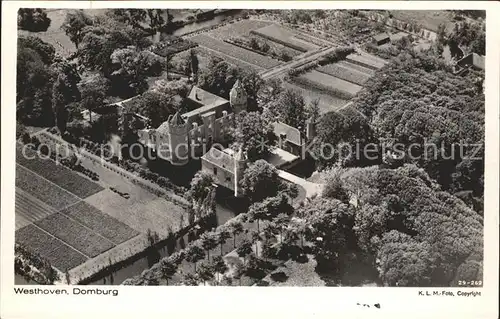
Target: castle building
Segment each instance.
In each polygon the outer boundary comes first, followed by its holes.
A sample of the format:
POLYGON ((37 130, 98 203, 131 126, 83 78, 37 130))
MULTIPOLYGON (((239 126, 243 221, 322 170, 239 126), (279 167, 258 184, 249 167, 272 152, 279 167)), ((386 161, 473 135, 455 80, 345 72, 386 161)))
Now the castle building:
POLYGON ((176 113, 157 128, 146 128, 138 131, 139 142, 153 151, 160 158, 178 166, 185 165, 193 155, 203 155, 214 142, 220 141, 234 124, 234 115, 247 109, 247 94, 239 79, 230 91, 230 101, 195 86, 191 90, 187 97, 191 110, 182 114, 176 113))
POLYGON ((222 150, 217 149, 216 147, 212 147, 209 151, 202 156, 202 171, 210 174, 214 177, 214 181, 218 184, 234 191, 234 196, 237 197, 242 195, 238 184, 243 176, 247 161, 246 156, 241 148, 236 152, 229 148, 222 150))

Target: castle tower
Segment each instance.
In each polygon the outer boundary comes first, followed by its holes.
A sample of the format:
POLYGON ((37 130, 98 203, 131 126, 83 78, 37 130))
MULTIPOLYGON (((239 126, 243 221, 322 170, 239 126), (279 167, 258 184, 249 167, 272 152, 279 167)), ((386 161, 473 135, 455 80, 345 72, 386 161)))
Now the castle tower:
POLYGON ((247 158, 245 153, 244 153, 242 148, 241 145, 238 151, 234 156, 234 177, 235 175, 234 181, 235 185, 234 186, 234 196, 237 197, 241 196, 241 193, 239 185, 239 181, 243 178, 243 174, 246 167, 247 158))
POLYGON ((173 115, 169 116, 167 121, 168 125, 168 138, 170 153, 170 162, 174 165, 180 166, 188 163, 189 159, 189 155, 188 124, 181 116, 178 111, 173 115))
POLYGON ((247 94, 245 89, 242 84, 239 80, 237 80, 230 92, 229 96, 230 100, 230 104, 232 109, 235 114, 239 113, 244 110, 247 110, 247 94))

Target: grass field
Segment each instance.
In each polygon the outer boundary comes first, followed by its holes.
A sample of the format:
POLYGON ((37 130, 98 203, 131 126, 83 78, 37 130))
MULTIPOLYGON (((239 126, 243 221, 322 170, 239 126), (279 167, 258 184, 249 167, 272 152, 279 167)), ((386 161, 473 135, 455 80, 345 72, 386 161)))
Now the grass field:
POLYGON ((25 168, 19 165, 16 165, 16 187, 18 187, 22 190, 30 194, 36 198, 42 201, 56 210, 59 210, 71 204, 73 204, 80 200, 79 198, 56 185, 31 172, 25 168))
POLYGON ((297 38, 294 33, 286 29, 272 23, 271 25, 252 31, 252 33, 263 37, 284 45, 303 52, 311 51, 319 48, 318 46, 301 39, 297 38))
POLYGON ((448 31, 452 29, 454 25, 453 20, 453 15, 451 12, 443 10, 391 10, 390 14, 391 13, 396 19, 408 22, 415 22, 421 25, 425 28, 432 31, 436 32, 440 24, 444 24, 448 31))
POLYGON ((74 205, 61 211, 61 213, 66 215, 77 221, 108 239, 115 244, 118 244, 138 235, 139 233, 131 228, 106 214, 102 213, 101 211, 85 202, 81 201, 74 205))
POLYGON ((57 185, 81 198, 84 198, 103 190, 103 187, 87 178, 82 176, 75 172, 61 165, 55 164, 57 163, 50 159, 41 159, 39 155, 34 151, 28 148, 24 148, 24 155, 20 146, 16 148, 16 163, 25 167, 57 185))
POLYGON ((321 89, 325 89, 333 93, 340 92, 345 92, 346 94, 354 96, 362 87, 356 84, 351 83, 337 78, 324 73, 312 70, 298 77, 310 83, 313 87, 321 89))
POLYGON ((204 34, 199 34, 189 39, 195 42, 202 46, 212 50, 217 51, 234 58, 238 59, 256 66, 262 68, 266 69, 274 67, 280 64, 280 62, 276 60, 270 58, 236 46, 227 43, 216 39, 211 37, 204 34))
MULTIPOLYGON (((71 9, 53 9, 51 10, 46 10, 48 16, 51 20, 49 28, 44 32, 31 32, 23 30, 18 30, 18 36, 35 36, 52 45, 53 45, 57 53, 65 57, 77 51, 75 46, 61 28, 66 16, 67 12, 74 11, 71 9)), ((89 16, 104 15, 106 11, 105 9, 86 9, 85 11, 89 16)))
POLYGON ((362 85, 370 78, 370 74, 367 74, 351 68, 336 64, 329 64, 320 67, 316 70, 318 71, 338 78, 358 85, 362 85))

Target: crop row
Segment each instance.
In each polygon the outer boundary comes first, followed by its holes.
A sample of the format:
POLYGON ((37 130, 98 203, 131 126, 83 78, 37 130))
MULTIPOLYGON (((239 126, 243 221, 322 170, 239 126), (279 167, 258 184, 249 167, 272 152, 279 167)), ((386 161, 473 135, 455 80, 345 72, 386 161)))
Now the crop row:
POLYGON ((220 40, 224 40, 236 37, 244 36, 248 36, 252 30, 254 30, 270 25, 270 22, 261 21, 253 20, 242 20, 237 22, 225 25, 214 30, 210 32, 210 36, 211 36, 220 40))
POLYGON ((316 70, 318 71, 338 78, 355 84, 362 85, 370 78, 370 76, 357 70, 348 68, 337 64, 329 64, 320 67, 316 70))
POLYGON ((87 258, 73 249, 72 249, 59 240, 49 235, 32 224, 31 224, 16 231, 15 236, 15 241, 23 246, 28 250, 36 254, 49 261, 51 265, 62 271, 73 268, 81 264, 87 260, 87 258))
POLYGON ((106 240, 94 232, 86 228, 80 224, 61 214, 57 213, 35 222, 36 225, 51 234, 60 239, 81 252, 90 257, 94 257, 111 248, 115 245, 106 240))
POLYGON ((55 209, 58 210, 63 208, 71 204, 76 203, 79 199, 72 194, 51 183, 39 176, 27 170, 20 165, 16 165, 16 186, 55 209))
POLYGON ((209 50, 208 48, 202 47, 201 46, 196 49, 197 52, 208 59, 214 56, 214 55, 231 64, 239 68, 248 71, 256 70, 254 71, 261 71, 265 69, 257 66, 232 57, 228 56, 217 51, 209 50))
POLYGON ((191 40, 201 45, 213 50, 218 51, 225 54, 252 64, 262 68, 267 69, 274 67, 280 64, 279 61, 274 60, 270 58, 221 41, 203 34, 201 34, 192 38, 191 40))
POLYGON ((312 51, 318 48, 318 46, 300 39, 295 38, 295 34, 279 26, 273 24, 266 27, 256 30, 251 31, 251 33, 268 39, 302 52, 312 51))
POLYGON ((21 165, 36 173, 57 185, 81 198, 84 198, 103 190, 103 187, 86 178, 81 176, 69 169, 61 165, 57 165, 52 159, 42 159, 38 153, 24 146, 24 154, 18 146, 16 154, 16 163, 21 165))
POLYGON ((81 200, 80 202, 60 212, 72 218, 116 244, 119 244, 129 239, 138 235, 139 233, 123 223, 112 217, 102 212, 93 206, 81 200))

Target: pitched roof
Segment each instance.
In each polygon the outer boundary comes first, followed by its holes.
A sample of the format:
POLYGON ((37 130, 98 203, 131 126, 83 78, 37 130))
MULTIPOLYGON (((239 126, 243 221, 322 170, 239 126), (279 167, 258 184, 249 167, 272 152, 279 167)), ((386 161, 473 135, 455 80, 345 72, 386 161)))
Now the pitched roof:
POLYGON ((275 122, 273 125, 273 130, 275 135, 279 137, 282 134, 286 134, 286 141, 287 141, 299 146, 302 145, 301 140, 301 135, 299 130, 295 128, 284 123, 279 122, 275 122))
POLYGON ((181 125, 185 124, 185 123, 184 119, 180 116, 179 112, 176 112, 174 115, 169 117, 168 122, 169 124, 174 125, 181 125))
POLYGON ((216 148, 212 147, 209 151, 202 156, 202 159, 207 161, 223 169, 228 172, 233 173, 234 171, 235 164, 235 160, 233 156, 224 151, 222 151, 216 148))
POLYGON ((204 106, 206 105, 217 104, 219 105, 228 102, 227 100, 223 98, 202 89, 196 86, 193 86, 188 96, 188 100, 189 99, 204 106))
POLYGON ((485 57, 480 55, 476 53, 472 53, 468 55, 457 61, 457 64, 463 67, 467 65, 471 65, 479 69, 484 70, 485 68, 485 57))
POLYGON ((376 41, 380 41, 382 40, 390 38, 388 37, 390 36, 386 33, 379 33, 381 34, 374 35, 373 37, 376 41))

